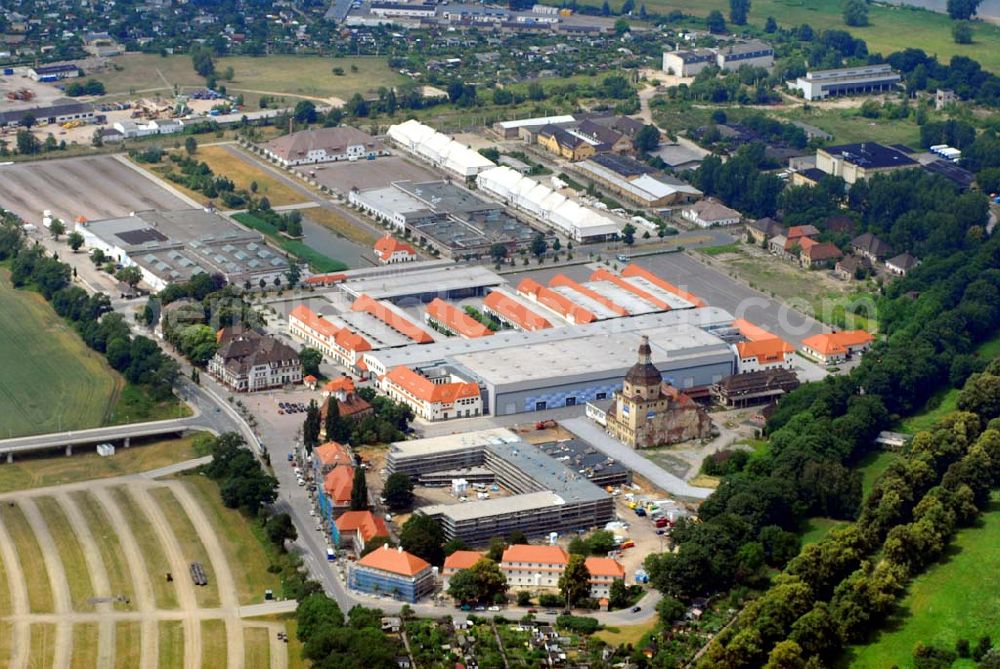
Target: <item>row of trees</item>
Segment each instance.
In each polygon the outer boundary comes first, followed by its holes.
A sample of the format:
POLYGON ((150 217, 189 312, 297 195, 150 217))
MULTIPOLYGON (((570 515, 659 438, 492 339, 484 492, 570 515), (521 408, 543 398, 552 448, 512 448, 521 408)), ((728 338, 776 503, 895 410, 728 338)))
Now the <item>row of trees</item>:
MULTIPOLYGON (((277 497, 278 481, 264 470, 260 463, 249 450, 243 437, 236 433, 225 433, 211 440, 208 445, 212 460, 203 469, 206 475, 219 483, 221 499, 227 507, 240 509, 251 516, 256 516, 262 507, 272 503, 277 497)), ((283 520, 277 519, 272 525, 269 533, 275 536, 274 542, 278 544, 277 537, 283 532, 288 539, 295 528, 283 520)))

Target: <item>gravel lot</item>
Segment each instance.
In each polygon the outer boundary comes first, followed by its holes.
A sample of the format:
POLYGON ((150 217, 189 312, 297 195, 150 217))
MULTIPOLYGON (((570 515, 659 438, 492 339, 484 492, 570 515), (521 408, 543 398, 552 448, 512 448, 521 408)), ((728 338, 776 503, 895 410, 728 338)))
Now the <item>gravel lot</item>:
POLYGON ((443 177, 429 169, 416 164, 400 156, 388 156, 370 160, 361 160, 353 162, 340 162, 299 166, 300 171, 316 170, 316 181, 334 190, 345 194, 352 188, 371 189, 384 187, 395 181, 405 180, 422 181, 439 180, 443 177))
POLYGON ((188 205, 150 180, 109 156, 98 156, 17 164, 0 167, 0 205, 16 213, 28 222, 38 225, 41 221, 42 212, 47 209, 70 225, 78 215, 91 220, 127 215, 131 212, 152 209, 186 209, 188 205))

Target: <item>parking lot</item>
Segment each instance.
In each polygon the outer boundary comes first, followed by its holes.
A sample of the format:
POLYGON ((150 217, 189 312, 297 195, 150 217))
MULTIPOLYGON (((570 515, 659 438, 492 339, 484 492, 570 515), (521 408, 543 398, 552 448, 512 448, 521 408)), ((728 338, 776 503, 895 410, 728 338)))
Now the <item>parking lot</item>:
POLYGON ((353 187, 364 190, 385 187, 395 181, 410 180, 418 182, 423 181, 440 180, 442 176, 401 156, 394 155, 373 160, 362 160, 351 162, 339 162, 310 166, 301 166, 299 170, 315 170, 315 179, 320 183, 336 191, 346 195, 353 187))
POLYGON ((70 224, 79 216, 94 220, 127 215, 131 212, 153 209, 175 210, 189 208, 186 203, 152 181, 110 156, 74 158, 0 166, 0 205, 16 213, 28 222, 40 225, 43 210, 51 210, 53 215, 70 224))

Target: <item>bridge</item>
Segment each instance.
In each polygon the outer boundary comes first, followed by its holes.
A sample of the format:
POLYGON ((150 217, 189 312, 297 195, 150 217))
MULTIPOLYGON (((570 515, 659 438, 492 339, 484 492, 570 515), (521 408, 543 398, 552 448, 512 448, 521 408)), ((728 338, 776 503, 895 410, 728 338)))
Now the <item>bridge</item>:
POLYGON ((144 438, 178 434, 188 430, 217 431, 202 415, 182 418, 54 433, 0 440, 0 458, 6 457, 8 463, 13 462, 14 454, 25 454, 51 450, 64 449, 66 455, 72 455, 73 448, 106 443, 110 443, 128 448, 132 438, 144 438))

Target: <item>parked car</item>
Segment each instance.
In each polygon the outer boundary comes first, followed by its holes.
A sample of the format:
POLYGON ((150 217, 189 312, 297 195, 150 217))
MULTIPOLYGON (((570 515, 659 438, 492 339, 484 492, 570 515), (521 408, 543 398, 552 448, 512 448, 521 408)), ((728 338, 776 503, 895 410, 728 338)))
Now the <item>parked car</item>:
POLYGON ((637 613, 641 611, 641 606, 634 606, 631 610, 632 613, 637 613))

